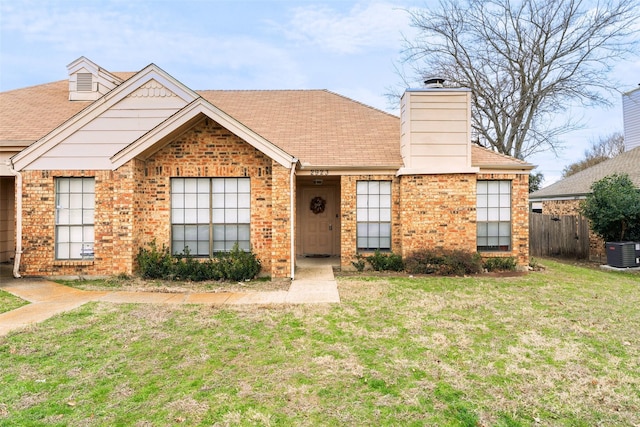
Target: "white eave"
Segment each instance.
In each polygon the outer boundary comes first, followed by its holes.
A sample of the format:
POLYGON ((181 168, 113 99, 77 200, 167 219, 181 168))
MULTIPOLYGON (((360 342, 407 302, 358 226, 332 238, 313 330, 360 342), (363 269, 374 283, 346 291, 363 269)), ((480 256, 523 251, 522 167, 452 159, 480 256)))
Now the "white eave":
POLYGON ((147 158, 162 148, 171 141, 171 137, 185 130, 202 115, 210 118, 284 167, 290 168, 295 161, 295 157, 289 154, 204 99, 200 97, 196 99, 130 145, 111 157, 111 161, 114 170, 136 157, 147 158))

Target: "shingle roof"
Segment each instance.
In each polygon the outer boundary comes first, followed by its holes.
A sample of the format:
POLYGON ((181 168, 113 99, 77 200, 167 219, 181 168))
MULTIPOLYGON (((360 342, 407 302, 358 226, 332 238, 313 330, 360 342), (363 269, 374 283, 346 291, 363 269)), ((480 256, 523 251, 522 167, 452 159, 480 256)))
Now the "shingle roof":
POLYGON ((579 172, 542 189, 532 193, 529 196, 530 200, 572 196, 582 196, 590 193, 592 184, 608 175, 627 173, 636 187, 640 188, 640 147, 631 150, 579 172))
MULTIPOLYGON (((0 148, 4 145, 16 145, 24 147, 41 138, 89 105, 93 101, 69 101, 69 80, 63 80, 55 82, 8 91, 0 93, 0 148)), ((130 77, 135 73, 112 73, 124 80, 130 77)))
MULTIPOLYGON (((403 164, 400 151, 400 121, 398 117, 326 90, 205 90, 196 92, 209 102, 258 134, 309 166, 379 168, 399 169, 403 164)), ((0 148, 19 145, 24 147, 41 138, 89 105, 90 101, 68 101, 69 84, 67 80, 0 93, 0 148)), ((528 163, 473 145, 472 150, 472 166, 513 169, 527 167, 528 163)), ((113 73, 125 81, 135 73, 113 73)))
POLYGON ((402 166, 399 143, 399 121, 397 117, 325 90, 273 90, 269 91, 197 91, 201 96, 265 138, 299 159, 303 163, 319 166, 365 166, 398 168, 402 166))
POLYGON ((504 168, 504 167, 517 169, 534 168, 531 164, 513 157, 498 153, 489 149, 476 145, 472 145, 472 166, 487 167, 504 168))

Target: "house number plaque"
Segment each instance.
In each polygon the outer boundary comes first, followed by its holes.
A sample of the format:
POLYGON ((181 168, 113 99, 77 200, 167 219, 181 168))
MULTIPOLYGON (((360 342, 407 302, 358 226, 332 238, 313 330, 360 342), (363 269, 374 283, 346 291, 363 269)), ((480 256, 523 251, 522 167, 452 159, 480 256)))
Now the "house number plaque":
POLYGON ((329 175, 329 171, 327 170, 311 170, 310 172, 311 176, 325 176, 329 175))

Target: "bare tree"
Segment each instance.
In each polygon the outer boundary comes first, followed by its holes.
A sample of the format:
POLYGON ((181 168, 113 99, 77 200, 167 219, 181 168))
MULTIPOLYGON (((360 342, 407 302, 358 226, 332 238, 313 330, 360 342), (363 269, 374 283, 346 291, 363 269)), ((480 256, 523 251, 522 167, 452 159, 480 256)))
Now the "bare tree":
POLYGON ((410 11, 413 26, 420 30, 414 41, 407 40, 406 63, 411 64, 420 75, 441 77, 452 83, 472 90, 472 125, 480 143, 501 153, 524 159, 534 153, 550 149, 554 151, 561 146, 558 136, 581 126, 566 113, 569 106, 578 102, 584 106, 610 104, 607 97, 616 88, 606 77, 615 61, 633 54, 638 43, 636 23, 640 9, 639 0, 441 0, 439 8, 410 11))
POLYGON ((624 136, 621 132, 616 132, 607 136, 601 136, 597 141, 593 142, 590 148, 584 152, 584 158, 565 167, 562 173, 562 177, 565 178, 620 154, 625 151, 624 136))

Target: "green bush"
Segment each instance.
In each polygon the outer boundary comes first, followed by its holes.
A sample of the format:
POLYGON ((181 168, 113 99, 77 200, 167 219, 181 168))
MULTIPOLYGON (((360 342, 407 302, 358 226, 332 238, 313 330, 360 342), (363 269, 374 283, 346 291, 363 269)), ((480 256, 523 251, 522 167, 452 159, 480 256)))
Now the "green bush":
POLYGON ((252 279, 260 272, 261 266, 260 262, 252 252, 246 252, 240 249, 236 243, 230 253, 224 253, 220 254, 219 262, 221 265, 221 271, 225 279, 229 280, 242 281, 252 279))
POLYGON ((185 248, 184 252, 174 257, 165 245, 160 250, 154 240, 147 248, 141 248, 136 257, 139 273, 143 278, 152 279, 187 280, 195 281, 214 280, 222 280, 241 281, 253 279, 261 270, 261 263, 253 253, 242 251, 236 244, 230 252, 216 254, 212 259, 200 260, 192 256, 188 248, 185 248))
POLYGON ((613 174, 593 183, 591 187, 592 192, 587 197, 581 207, 582 214, 589 219, 593 231, 606 241, 613 241, 640 240, 640 192, 635 186, 627 174, 613 174))
POLYGON ((400 271, 404 270, 404 264, 401 256, 394 253, 383 253, 376 249, 375 254, 370 256, 366 257, 366 259, 375 271, 400 271))
POLYGON ((164 244, 160 250, 154 238, 154 240, 149 244, 149 248, 140 248, 136 257, 139 272, 142 277, 148 279, 168 279, 172 278, 174 267, 174 259, 171 255, 170 250, 164 244))
POLYGON ((478 253, 472 253, 459 250, 434 250, 426 249, 414 252, 404 260, 405 271, 411 274, 428 274, 451 275, 457 275, 476 274, 481 272, 483 267, 481 258, 478 253))
POLYGON ((483 261, 483 266, 486 270, 490 272, 497 271, 515 271, 516 267, 516 262, 514 257, 491 257, 493 258, 488 258, 483 261))
POLYGON ((365 271, 364 270, 366 264, 365 259, 365 257, 361 254, 356 254, 355 259, 356 257, 356 260, 351 262, 351 263, 355 269, 359 272, 365 271))

